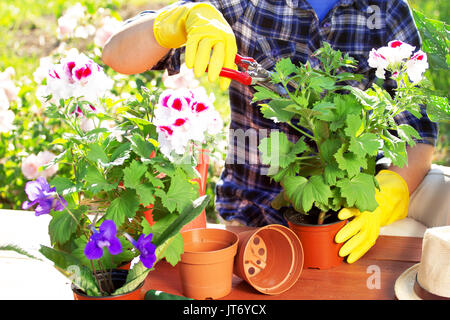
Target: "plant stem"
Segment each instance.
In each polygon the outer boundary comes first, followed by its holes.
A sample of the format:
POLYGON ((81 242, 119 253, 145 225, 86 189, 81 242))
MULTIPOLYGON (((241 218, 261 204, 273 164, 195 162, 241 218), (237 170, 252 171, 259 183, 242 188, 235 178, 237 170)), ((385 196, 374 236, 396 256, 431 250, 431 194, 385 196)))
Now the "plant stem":
POLYGON ((315 138, 309 134, 305 132, 291 123, 291 121, 286 122, 293 128, 298 131, 302 134, 311 139, 315 141, 315 138))
POLYGON ((326 212, 322 211, 321 211, 318 218, 318 224, 321 225, 322 225, 326 217, 326 212))

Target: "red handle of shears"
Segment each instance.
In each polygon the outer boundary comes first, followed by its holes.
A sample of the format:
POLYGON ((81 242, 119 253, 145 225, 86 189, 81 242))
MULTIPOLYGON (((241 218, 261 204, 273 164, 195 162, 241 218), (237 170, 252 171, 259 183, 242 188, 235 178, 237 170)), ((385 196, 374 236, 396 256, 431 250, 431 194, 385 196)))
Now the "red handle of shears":
MULTIPOLYGON (((222 68, 220 73, 220 77, 225 77, 239 82, 242 84, 247 85, 251 85, 252 83, 252 77, 248 74, 245 72, 243 72, 236 70, 228 68, 222 68)), ((238 54, 237 54, 235 58, 235 63, 246 71, 247 71, 248 68, 250 63, 256 63, 256 61, 252 58, 248 57, 244 57, 238 54)))

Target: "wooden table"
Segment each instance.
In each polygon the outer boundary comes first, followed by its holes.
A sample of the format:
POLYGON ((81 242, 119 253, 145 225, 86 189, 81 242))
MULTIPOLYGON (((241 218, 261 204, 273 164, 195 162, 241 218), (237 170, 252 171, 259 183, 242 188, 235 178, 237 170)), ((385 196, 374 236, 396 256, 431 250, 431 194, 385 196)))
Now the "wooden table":
MULTIPOLYGON (((369 252, 356 262, 352 264, 344 262, 339 266, 328 270, 304 269, 297 283, 289 290, 279 295, 272 296, 259 293, 243 280, 236 276, 233 276, 231 293, 220 300, 263 300, 267 299, 284 300, 386 300, 395 299, 394 286, 396 280, 406 269, 420 261, 422 244, 422 238, 416 237, 405 237, 381 235, 369 252)), ((173 267, 162 260, 149 275, 143 290, 155 289, 178 295, 182 295, 177 266, 173 267)), ((230 230, 238 233, 249 228, 243 227, 226 227, 230 230)))

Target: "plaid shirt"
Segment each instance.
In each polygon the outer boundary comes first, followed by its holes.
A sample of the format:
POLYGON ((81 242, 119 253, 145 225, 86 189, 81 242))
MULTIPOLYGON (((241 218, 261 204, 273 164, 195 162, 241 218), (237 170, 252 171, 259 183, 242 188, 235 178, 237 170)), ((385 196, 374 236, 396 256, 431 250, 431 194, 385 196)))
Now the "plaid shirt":
MULTIPOLYGON (((210 0, 209 2, 221 11, 233 29, 236 37, 238 50, 241 55, 253 57, 266 69, 271 69, 279 58, 288 57, 295 63, 305 63, 307 58, 314 67, 318 62, 309 56, 322 45, 323 41, 329 42, 333 48, 350 54, 360 63, 354 72, 364 74, 365 78, 359 87, 367 89, 375 79, 375 70, 369 67, 367 60, 371 49, 384 46, 391 40, 398 39, 419 48, 421 41, 407 2, 402 0, 340 0, 320 23, 312 7, 304 0, 210 0)), ((275 123, 263 117, 257 106, 251 103, 253 89, 232 81, 229 91, 231 109, 230 140, 226 163, 219 182, 216 187, 216 207, 220 215, 227 220, 235 220, 250 226, 261 226, 274 223, 287 225, 281 213, 271 207, 271 202, 281 190, 280 185, 272 181, 265 173, 266 167, 260 163, 257 143, 250 143, 265 137, 260 134, 275 129, 285 132, 291 141, 298 140, 298 133, 285 124, 275 123), (238 143, 240 139, 248 139, 249 143, 238 143)), ((424 115, 420 120, 405 111, 395 121, 412 125, 422 137, 416 142, 434 145, 437 137, 437 125, 430 121, 423 110, 424 115)), ((181 49, 170 52, 154 69, 168 69, 170 75, 179 71, 181 49)), ((179 3, 196 0, 184 0, 179 3)), ((147 14, 152 11, 147 11, 140 14, 147 14)))

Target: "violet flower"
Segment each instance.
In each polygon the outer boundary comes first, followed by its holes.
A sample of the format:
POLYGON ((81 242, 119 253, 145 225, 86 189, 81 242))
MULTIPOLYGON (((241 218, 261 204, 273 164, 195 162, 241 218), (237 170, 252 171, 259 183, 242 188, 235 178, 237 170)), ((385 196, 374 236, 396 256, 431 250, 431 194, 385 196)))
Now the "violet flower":
POLYGON ((111 220, 104 220, 100 226, 98 231, 93 227, 92 229, 93 233, 90 238, 90 241, 86 245, 84 252, 85 256, 90 260, 93 260, 101 258, 103 254, 103 248, 107 247, 111 255, 116 255, 122 252, 122 246, 119 239, 116 237, 117 229, 115 223, 111 220))
POLYGON ((67 206, 67 202, 60 196, 56 192, 56 188, 50 186, 44 177, 39 177, 34 181, 30 181, 26 183, 25 187, 25 191, 28 197, 29 201, 25 201, 22 205, 22 209, 26 210, 36 205, 35 210, 35 215, 39 216, 43 214, 49 214, 52 209, 56 211, 60 211, 64 210, 67 206))
POLYGON ((156 246, 152 243, 151 243, 153 235, 151 233, 146 237, 143 233, 136 242, 130 235, 126 234, 125 233, 125 237, 141 252, 140 259, 141 261, 146 268, 151 269, 156 261, 156 253, 155 255, 156 246))

